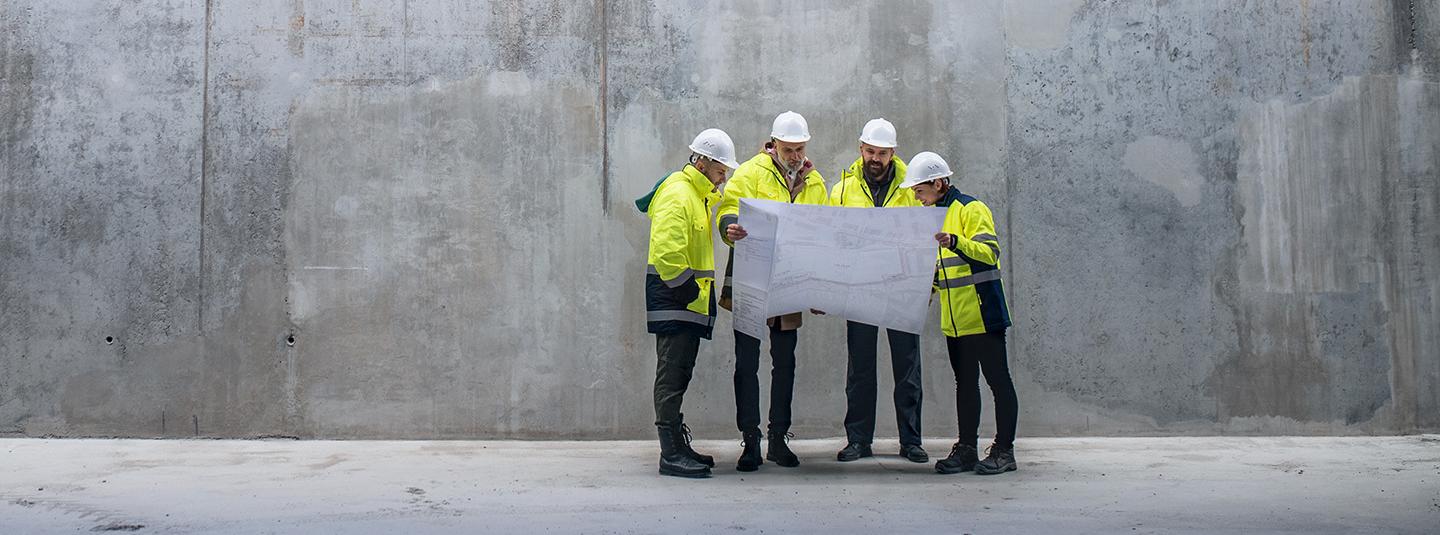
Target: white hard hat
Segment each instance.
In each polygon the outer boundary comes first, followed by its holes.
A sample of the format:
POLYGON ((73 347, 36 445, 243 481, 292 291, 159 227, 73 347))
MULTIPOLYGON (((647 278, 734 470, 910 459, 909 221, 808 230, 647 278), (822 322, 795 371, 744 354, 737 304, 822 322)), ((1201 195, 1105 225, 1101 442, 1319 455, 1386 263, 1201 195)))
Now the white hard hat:
POLYGON ((733 170, 739 167, 735 157, 736 151, 732 140, 728 134, 719 129, 711 128, 703 131, 698 134, 689 146, 691 151, 723 164, 733 170))
POLYGON ((806 120, 799 114, 792 111, 788 111, 778 115, 774 120, 772 127, 771 137, 780 141, 793 143, 806 142, 811 138, 806 120))
POLYGON ((925 151, 915 155, 908 164, 906 170, 906 178, 899 186, 904 187, 912 187, 916 185, 951 176, 953 174, 950 168, 943 158, 934 152, 925 151))
POLYGON ((882 118, 877 118, 866 123, 862 131, 859 141, 866 144, 882 148, 895 148, 897 145, 897 136, 895 128, 893 124, 887 120, 882 118))

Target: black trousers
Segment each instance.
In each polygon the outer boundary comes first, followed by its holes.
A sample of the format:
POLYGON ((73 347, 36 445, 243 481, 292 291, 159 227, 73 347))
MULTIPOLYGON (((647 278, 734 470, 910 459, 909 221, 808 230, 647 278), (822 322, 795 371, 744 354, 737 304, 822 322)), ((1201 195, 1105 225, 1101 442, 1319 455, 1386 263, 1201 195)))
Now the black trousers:
POLYGON ((978 379, 982 371, 994 397, 997 432, 994 441, 995 445, 1004 448, 1012 447, 1016 433, 1018 409, 1018 398, 1008 369, 1005 332, 997 332, 946 338, 948 352, 951 365, 956 377, 956 389, 957 411, 960 443, 973 446, 977 445, 981 411, 981 397, 978 379))
MULTIPOLYGON (((848 366, 846 384, 847 410, 844 423, 848 441, 854 443, 869 444, 873 442, 876 416, 878 327, 853 321, 847 323, 848 366)), ((901 445, 921 445, 921 403, 922 399, 921 362, 918 335, 887 329, 892 357, 891 362, 895 385, 893 396, 901 445)))
POLYGON ((656 334, 657 366, 654 387, 654 401, 657 426, 670 426, 679 423, 683 398, 692 377, 701 337, 696 333, 685 332, 673 334, 656 334))
MULTIPOLYGON (((770 329, 770 352, 772 364, 770 393, 769 430, 782 434, 788 431, 792 421, 791 405, 793 397, 795 362, 795 351, 799 330, 781 331, 778 319, 770 329)), ((761 340, 735 330, 735 344, 736 366, 733 378, 736 401, 736 417, 737 427, 742 433, 749 430, 758 430, 760 422, 759 393, 759 383, 758 378, 761 340)))

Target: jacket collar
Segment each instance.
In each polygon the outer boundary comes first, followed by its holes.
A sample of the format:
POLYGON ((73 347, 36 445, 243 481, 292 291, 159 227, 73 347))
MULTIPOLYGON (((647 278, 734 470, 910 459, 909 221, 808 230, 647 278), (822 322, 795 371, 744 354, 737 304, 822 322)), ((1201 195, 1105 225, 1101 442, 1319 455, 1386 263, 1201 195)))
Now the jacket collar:
POLYGON ((952 183, 947 189, 945 194, 936 204, 936 206, 949 208, 948 207, 960 199, 961 193, 952 183))
MULTIPOLYGON (((907 167, 903 160, 897 156, 892 156, 891 164, 894 176, 894 178, 890 183, 889 190, 885 192, 887 200, 893 191, 898 188, 900 183, 904 181, 907 167)), ((867 193, 872 194, 868 182, 865 178, 863 168, 863 158, 857 158, 845 172, 846 177, 842 177, 842 180, 847 177, 853 177, 867 193)))
POLYGON ((702 196, 706 196, 717 189, 713 183, 707 177, 691 164, 687 164, 682 171, 686 178, 688 183, 694 188, 696 192, 702 196))
POLYGON ((687 164, 681 171, 688 183, 700 198, 712 202, 720 196, 719 188, 712 183, 707 177, 691 164, 687 164))

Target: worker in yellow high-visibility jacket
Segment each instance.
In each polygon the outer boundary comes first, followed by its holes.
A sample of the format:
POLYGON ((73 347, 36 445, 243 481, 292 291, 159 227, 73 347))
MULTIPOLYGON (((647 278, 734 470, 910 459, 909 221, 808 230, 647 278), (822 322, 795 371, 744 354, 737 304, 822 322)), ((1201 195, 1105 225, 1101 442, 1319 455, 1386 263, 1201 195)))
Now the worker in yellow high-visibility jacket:
POLYGON ((935 464, 939 473, 973 472, 985 475, 1017 470, 1013 449, 1018 411, 1018 400, 1008 367, 1005 334, 1011 323, 1000 275, 1000 246, 991 211, 983 202, 962 193, 950 183, 951 170, 943 158, 932 152, 922 152, 913 158, 908 167, 910 174, 905 183, 923 204, 948 208, 943 228, 935 237, 939 245, 936 285, 941 305, 941 327, 946 339, 950 362, 956 377, 957 417, 959 421, 959 437, 949 456, 935 464), (977 443, 981 406, 978 376, 982 371, 994 397, 997 433, 985 459, 978 459, 977 443))
MULTIPOLYGON (((863 127, 859 141, 860 158, 842 173, 841 180, 831 188, 830 205, 869 208, 920 206, 911 190, 900 186, 906 178, 906 165, 895 153, 897 139, 895 126, 885 119, 873 119, 863 127)), ((848 444, 835 455, 839 461, 846 462, 873 455, 871 448, 876 420, 878 326, 847 320, 847 362, 846 389, 847 409, 844 421, 848 444)), ((895 387, 893 395, 902 456, 913 462, 925 463, 930 459, 922 446, 921 422, 922 383, 919 335, 887 328, 895 387)))
POLYGON ((656 335, 657 364, 654 391, 655 422, 661 447, 659 474, 686 477, 708 477, 714 464, 712 457, 695 452, 690 445, 690 435, 680 410, 694 368, 700 340, 710 338, 716 313, 712 290, 715 277, 712 238, 714 232, 711 211, 720 198, 719 187, 737 165, 732 139, 722 130, 709 129, 700 133, 689 146, 691 154, 688 164, 659 182, 651 193, 635 203, 651 220, 646 281, 647 330, 656 335))
MULTIPOLYGON (((804 117, 796 112, 784 112, 772 122, 771 136, 764 150, 740 166, 726 187, 717 216, 720 228, 728 230, 722 237, 732 247, 736 239, 743 239, 744 231, 738 220, 740 200, 746 198, 801 204, 824 204, 827 199, 824 179, 804 154, 811 135, 804 117)), ((765 458, 783 467, 799 466, 799 459, 787 446, 792 419, 791 406, 794 387, 795 353, 802 314, 795 313, 768 319, 772 368, 771 372, 768 441, 765 458)), ((733 379, 736 401, 737 428, 742 434, 742 452, 737 462, 737 471, 755 471, 763 462, 760 454, 759 363, 761 340, 736 330, 734 334, 736 363, 733 379)), ((729 293, 733 262, 733 248, 730 261, 727 265, 722 304, 729 293)))

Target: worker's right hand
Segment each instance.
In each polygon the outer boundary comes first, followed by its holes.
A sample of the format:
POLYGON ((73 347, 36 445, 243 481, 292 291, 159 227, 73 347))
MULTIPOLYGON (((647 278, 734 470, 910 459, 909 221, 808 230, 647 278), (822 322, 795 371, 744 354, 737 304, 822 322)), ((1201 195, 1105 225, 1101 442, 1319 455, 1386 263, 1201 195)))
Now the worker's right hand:
POLYGON ((748 236, 748 234, 742 226, 738 224, 729 224, 726 229, 726 236, 729 241, 733 242, 741 240, 748 236))
POLYGON ((934 237, 941 247, 946 248, 950 248, 954 246, 954 241, 951 234, 941 232, 943 233, 936 233, 934 237))

